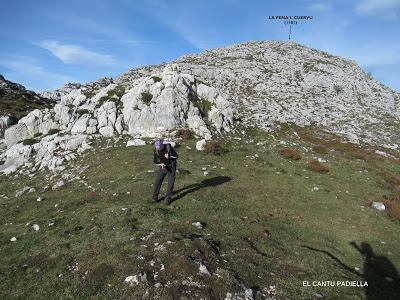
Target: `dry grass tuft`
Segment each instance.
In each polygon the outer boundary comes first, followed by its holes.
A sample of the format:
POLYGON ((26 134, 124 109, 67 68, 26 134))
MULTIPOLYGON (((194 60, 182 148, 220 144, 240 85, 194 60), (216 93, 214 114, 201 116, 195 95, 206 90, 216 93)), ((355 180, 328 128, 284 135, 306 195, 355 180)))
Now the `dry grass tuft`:
POLYGON ((389 217, 400 220, 400 191, 398 191, 396 195, 392 198, 386 197, 384 195, 384 198, 382 202, 385 204, 387 213, 389 217))
POLYGON ((182 138, 184 140, 189 140, 193 138, 193 133, 189 129, 185 129, 181 128, 176 131, 175 137, 180 138, 182 138))
POLYGON ((279 153, 280 155, 288 159, 297 160, 301 159, 300 153, 296 150, 289 148, 284 148, 279 151, 279 153))
POLYGON ((329 172, 329 168, 323 165, 317 160, 312 160, 308 162, 308 168, 313 171, 322 173, 329 172))
POLYGON ((228 151, 221 142, 217 141, 208 141, 204 146, 204 151, 207 155, 208 154, 220 155, 225 153, 228 152, 228 151))
POLYGON ((327 154, 329 150, 324 146, 322 145, 314 145, 312 148, 313 152, 320 154, 327 154))
POLYGON ((396 175, 390 172, 384 171, 381 173, 381 177, 388 183, 393 187, 400 187, 400 176, 396 175))

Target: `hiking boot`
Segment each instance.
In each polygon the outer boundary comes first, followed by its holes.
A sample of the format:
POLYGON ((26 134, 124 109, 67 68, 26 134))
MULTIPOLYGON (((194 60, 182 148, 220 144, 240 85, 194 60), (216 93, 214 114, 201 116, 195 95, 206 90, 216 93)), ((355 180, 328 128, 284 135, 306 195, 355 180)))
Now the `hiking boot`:
POLYGON ((149 203, 156 203, 160 201, 156 198, 152 197, 149 198, 149 203))
POLYGON ((165 198, 164 201, 165 204, 168 205, 172 202, 171 199, 172 198, 165 198))

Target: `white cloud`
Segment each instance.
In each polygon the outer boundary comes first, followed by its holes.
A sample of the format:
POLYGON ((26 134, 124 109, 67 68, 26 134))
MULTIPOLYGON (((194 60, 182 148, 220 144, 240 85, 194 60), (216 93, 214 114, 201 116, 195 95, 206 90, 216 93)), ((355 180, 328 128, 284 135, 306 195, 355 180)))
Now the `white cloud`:
POLYGON ((114 66, 119 63, 110 55, 106 54, 102 54, 92 51, 86 49, 78 45, 66 44, 59 43, 58 41, 44 41, 38 44, 41 47, 48 50, 65 64, 81 65, 92 66, 114 66))
POLYGON ((310 10, 316 12, 321 12, 319 13, 330 11, 332 7, 327 4, 322 2, 317 2, 319 3, 315 3, 310 6, 309 7, 310 10))
POLYGON ((377 15, 382 14, 387 17, 392 18, 396 18, 399 16, 400 6, 400 0, 360 0, 356 6, 356 12, 362 15, 377 15))

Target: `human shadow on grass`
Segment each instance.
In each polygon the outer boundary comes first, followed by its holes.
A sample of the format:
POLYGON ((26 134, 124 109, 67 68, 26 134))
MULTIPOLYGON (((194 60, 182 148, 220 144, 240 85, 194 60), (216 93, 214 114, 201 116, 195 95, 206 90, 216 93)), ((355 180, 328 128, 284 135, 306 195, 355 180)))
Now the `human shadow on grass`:
POLYGON ((174 195, 172 198, 172 202, 173 202, 184 197, 189 194, 194 192, 200 189, 204 188, 217 186, 223 184, 232 180, 232 178, 228 176, 217 176, 215 177, 209 178, 201 181, 201 182, 189 185, 178 190, 174 190, 174 195))
MULTIPOLYGON (((364 242, 359 246, 354 241, 349 244, 356 249, 363 258, 364 262, 363 269, 363 273, 359 273, 352 268, 346 265, 333 255, 327 251, 314 248, 307 246, 302 246, 310 250, 321 252, 327 255, 331 258, 344 269, 357 276, 363 279, 368 285, 364 286, 366 298, 367 300, 388 299, 399 299, 400 291, 400 279, 398 271, 390 260, 384 256, 377 256, 368 242, 364 242)), ((355 280, 351 278, 347 278, 350 280, 355 280)))

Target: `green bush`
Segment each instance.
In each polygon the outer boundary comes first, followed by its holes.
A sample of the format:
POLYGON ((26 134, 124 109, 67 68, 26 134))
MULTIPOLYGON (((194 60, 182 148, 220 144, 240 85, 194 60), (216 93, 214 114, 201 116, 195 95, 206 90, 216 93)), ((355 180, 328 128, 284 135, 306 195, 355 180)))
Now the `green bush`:
POLYGON ((141 101, 147 104, 149 104, 151 101, 153 97, 153 95, 151 93, 147 92, 142 92, 141 95, 140 100, 141 98, 141 101))
POLYGON ((38 143, 38 140, 33 138, 29 138, 24 140, 23 141, 23 145, 32 145, 38 143))
POLYGON ((217 141, 208 141, 204 146, 204 152, 207 154, 221 155, 227 153, 228 151, 223 145, 221 142, 217 141))
POLYGON ((76 110, 78 111, 76 112, 78 116, 80 116, 86 114, 90 114, 89 110, 87 109, 78 109, 80 110, 76 110))
POLYGON ((161 78, 157 76, 153 76, 152 78, 155 84, 156 83, 162 81, 162 79, 161 78))
POLYGON ((110 98, 109 96, 104 96, 100 98, 96 105, 96 109, 97 108, 101 107, 104 103, 108 101, 110 98))
POLYGON ((60 129, 51 129, 48 131, 48 135, 52 135, 57 133, 61 131, 60 129))
POLYGON ((208 117, 208 114, 212 107, 212 103, 209 101, 205 99, 201 98, 197 98, 197 96, 196 96, 192 98, 192 100, 194 104, 199 110, 202 117, 208 117))
POLYGON ((38 137, 42 135, 42 133, 38 132, 34 134, 34 137, 38 137))
POLYGON ((111 90, 108 91, 107 94, 109 98, 113 97, 115 95, 119 98, 121 98, 125 93, 125 88, 121 85, 117 85, 115 89, 111 90))

